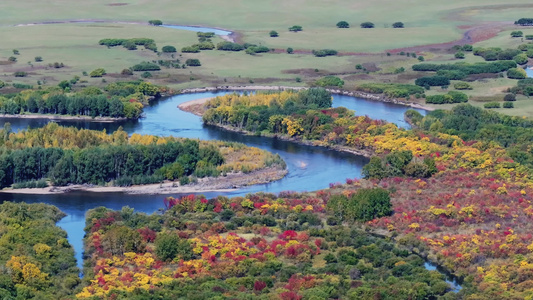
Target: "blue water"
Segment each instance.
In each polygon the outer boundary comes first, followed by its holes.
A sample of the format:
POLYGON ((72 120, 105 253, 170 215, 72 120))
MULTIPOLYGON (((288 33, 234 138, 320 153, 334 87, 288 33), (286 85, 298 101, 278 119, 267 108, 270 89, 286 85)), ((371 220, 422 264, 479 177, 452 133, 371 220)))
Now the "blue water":
MULTIPOLYGON (((275 182, 247 187, 229 192, 222 193, 212 192, 203 194, 207 197, 214 197, 218 195, 239 196, 260 191, 275 193, 288 190, 301 192, 327 188, 329 183, 344 182, 346 178, 360 178, 362 168, 369 160, 364 157, 330 150, 320 147, 306 146, 271 138, 248 136, 223 130, 213 126, 207 126, 203 124, 200 117, 179 110, 177 106, 184 102, 226 94, 231 92, 206 92, 193 94, 182 94, 155 102, 145 109, 145 117, 139 120, 114 123, 102 123, 87 121, 55 120, 60 125, 99 130, 106 129, 109 134, 121 127, 130 134, 134 133, 193 138, 208 140, 223 140, 234 141, 257 147, 279 154, 285 160, 289 172, 285 178, 275 182)), ((167 195, 129 195, 122 193, 71 192, 66 194, 46 195, 28 195, 4 193, 0 194, 0 201, 9 201, 33 203, 43 202, 56 206, 68 215, 57 224, 68 233, 69 241, 75 248, 78 265, 81 270, 85 219, 85 211, 100 206, 118 210, 127 205, 138 211, 150 214, 163 208, 163 200, 167 195)), ((381 119, 395 123, 401 127, 408 128, 409 126, 403 119, 404 112, 410 108, 405 106, 340 95, 333 95, 333 107, 343 106, 355 111, 355 115, 367 115, 374 119, 381 119)), ((6 122, 10 122, 14 131, 29 128, 41 127, 51 121, 47 119, 33 119, 1 118, 0 127, 6 122)), ((448 282, 456 289, 456 285, 453 281, 448 282)), ((416 110, 425 115, 425 110, 416 110)), ((178 198, 181 194, 170 194, 178 198)))
POLYGON ((226 36, 232 34, 232 33, 233 32, 224 30, 213 28, 197 26, 191 26, 171 25, 162 25, 159 27, 173 28, 171 29, 185 30, 199 32, 212 32, 216 35, 226 36))

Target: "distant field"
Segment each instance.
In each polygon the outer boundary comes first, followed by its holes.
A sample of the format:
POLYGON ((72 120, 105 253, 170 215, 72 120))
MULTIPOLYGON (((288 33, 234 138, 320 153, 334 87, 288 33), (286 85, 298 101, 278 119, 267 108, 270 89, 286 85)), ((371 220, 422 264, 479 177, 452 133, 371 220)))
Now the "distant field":
POLYGON ((511 48, 515 48, 522 44, 528 43, 532 41, 530 41, 520 37, 516 38, 511 37, 510 34, 513 31, 517 30, 521 31, 526 35, 533 35, 533 28, 528 27, 516 28, 518 29, 512 30, 504 31, 500 33, 495 37, 485 41, 480 42, 475 44, 476 47, 490 47, 511 48))
MULTIPOLYGON (((183 69, 169 69, 153 72, 150 81, 176 88, 224 85, 307 85, 324 75, 334 75, 345 79, 347 89, 363 82, 392 82, 411 83, 421 74, 411 71, 411 65, 419 62, 416 58, 397 55, 386 56, 385 51, 392 49, 448 42, 462 38, 465 28, 488 21, 511 22, 523 16, 533 5, 527 0, 516 0, 511 4, 501 4, 502 0, 489 0, 480 5, 480 0, 453 1, 389 0, 363 1, 331 0, 327 2, 315 0, 282 1, 278 0, 250 1, 231 1, 221 5, 220 1, 206 0, 201 2, 189 0, 179 1, 118 0, 114 3, 107 0, 78 1, 58 0, 45 2, 41 0, 1 0, 0 5, 0 80, 11 83, 56 85, 59 81, 81 76, 80 85, 102 85, 110 81, 139 79, 142 72, 136 72, 134 76, 121 76, 119 72, 140 62, 173 59, 169 54, 157 54, 148 50, 129 51, 121 47, 109 49, 96 43, 103 38, 124 38, 145 37, 154 39, 159 49, 168 44, 179 49, 175 56, 183 64, 187 58, 199 58, 203 66, 183 69), (257 44, 280 50, 275 53, 248 55, 243 52, 206 51, 195 54, 178 52, 181 48, 198 42, 194 32, 150 26, 146 24, 149 19, 160 19, 167 24, 210 26, 235 31, 239 41, 257 44), (76 23, 24 26, 11 26, 17 24, 80 20, 105 20, 104 23, 76 23), (349 55, 319 58, 307 53, 314 49, 333 49, 349 55), (100 67, 105 68, 108 74, 101 79, 81 75, 100 67), (359 24, 368 20, 376 25, 374 29, 361 29, 359 24), (11 65, 7 62, 14 49, 18 49, 17 62, 11 65), (347 29, 336 28, 335 24, 342 20, 349 22, 351 27, 347 29), (292 25, 303 25, 303 32, 294 33, 287 30, 292 25), (402 21, 406 29, 391 29, 391 23, 402 21), (56 61, 66 66, 57 70, 47 65, 56 61), (13 77, 16 71, 28 72, 28 77, 13 77), (275 29, 280 36, 272 39, 268 33, 275 29), (289 55, 284 50, 290 46, 297 53, 289 55), (43 62, 34 62, 35 56, 43 56, 43 62), (357 64, 363 65, 364 69, 355 70, 357 64), (362 56, 354 53, 368 53, 362 56), (403 67, 405 71, 396 72, 403 67)), ((513 80, 499 79, 476 82, 474 90, 467 92, 475 98, 501 94, 503 89, 514 84, 513 80)), ((454 59, 452 51, 438 51, 433 54, 430 47, 416 51, 428 61, 440 63, 467 62, 479 62, 483 59, 467 52, 465 60, 454 59)), ((475 45, 483 47, 515 47, 523 41, 510 38, 508 30, 495 37, 475 45)), ((533 105, 523 98, 514 110, 505 110, 516 115, 522 112, 533 115, 533 105)), ((520 28, 527 34, 533 34, 533 28, 520 28)), ((214 44, 222 40, 218 37, 214 37, 214 44)))
POLYGON ((150 19, 160 19, 169 24, 213 26, 241 32, 252 41, 275 47, 284 47, 291 46, 312 49, 320 47, 334 48, 345 51, 361 52, 366 51, 382 51, 387 49, 431 43, 445 42, 462 37, 456 26, 463 24, 469 24, 472 20, 511 21, 523 16, 523 11, 531 6, 530 1, 524 0, 515 0, 513 4, 501 5, 501 0, 493 0, 483 1, 482 7, 479 0, 456 1, 390 0, 360 1, 336 0, 326 2, 317 0, 306 0, 288 1, 272 0, 230 1, 221 5, 220 1, 206 0, 201 2, 189 0, 178 1, 166 0, 153 1, 141 0, 118 0, 114 3, 107 0, 76 1, 60 0, 48 1, 34 0, 2 0, 0 4, 0 25, 11 25, 25 23, 82 19, 98 19, 140 22, 146 22, 150 19), (305 31, 288 36, 287 28, 293 25, 302 25, 305 31), (366 21, 371 21, 377 27, 373 30, 360 30, 359 24, 366 21), (335 24, 343 19, 351 24, 351 29, 336 29, 335 24), (406 30, 393 30, 389 27, 396 21, 405 22, 406 30), (269 39, 266 34, 271 30, 277 30, 282 36, 277 39, 269 39))
MULTIPOLYGON (((147 37, 153 38, 160 50, 165 45, 175 46, 179 51, 174 55, 183 63, 189 58, 198 58, 202 62, 202 67, 190 67, 186 69, 165 69, 153 73, 155 81, 177 87, 205 85, 207 82, 248 84, 252 81, 259 79, 262 83, 280 84, 280 80, 288 80, 293 84, 297 84, 296 78, 316 78, 331 73, 342 74, 355 72, 355 65, 369 63, 378 60, 382 62, 403 60, 403 57, 378 55, 362 56, 341 56, 318 58, 308 54, 266 53, 253 56, 241 52, 205 51, 198 53, 180 53, 180 48, 197 43, 197 37, 195 32, 132 24, 55 24, 51 25, 8 27, 2 28, 4 43, 0 43, 0 61, 7 62, 9 55, 17 58, 17 63, 0 65, 0 79, 9 83, 14 82, 36 85, 38 81, 49 84, 55 84, 62 80, 70 79, 75 75, 80 76, 90 84, 100 83, 102 79, 81 76, 83 71, 89 72, 102 66, 109 74, 117 74, 139 62, 163 59, 172 59, 169 53, 158 56, 155 52, 144 50, 141 45, 136 51, 129 51, 120 46, 109 49, 97 44, 101 38, 124 38, 147 37), (28 77, 14 79, 13 72, 22 71, 29 73, 28 77), (57 70, 47 65, 56 62, 62 63, 66 66, 57 70), (34 62, 35 56, 41 56, 44 62, 34 62), (19 50, 20 55, 13 55, 13 49, 19 50), (197 82, 198 78, 204 83, 197 82)), ((221 38, 214 38, 213 43, 221 42, 221 38)), ((134 78, 138 78, 142 72, 136 72, 134 78)), ((105 75, 106 80, 114 80, 105 75)), ((133 78, 124 76, 123 80, 133 78)))

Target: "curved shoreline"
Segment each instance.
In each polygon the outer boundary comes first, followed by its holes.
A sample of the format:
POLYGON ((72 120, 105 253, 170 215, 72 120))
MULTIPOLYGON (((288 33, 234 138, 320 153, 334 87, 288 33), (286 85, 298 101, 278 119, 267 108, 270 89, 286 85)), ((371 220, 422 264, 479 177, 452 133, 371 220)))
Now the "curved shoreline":
MULTIPOLYGON (((431 111, 435 110, 435 108, 420 104, 387 97, 382 94, 375 94, 358 91, 353 91, 341 89, 334 89, 326 88, 326 90, 332 94, 339 95, 349 96, 366 99, 367 100, 377 101, 402 105, 424 110, 431 111)), ((275 90, 279 91, 290 90, 297 90, 308 89, 309 87, 274 86, 263 86, 253 85, 249 86, 246 85, 242 86, 218 86, 212 87, 190 88, 181 90, 180 94, 226 91, 254 91, 258 90, 262 91, 275 90)), ((187 103, 196 101, 210 99, 208 98, 204 99, 198 99, 183 103, 178 106, 179 107, 187 103)))
POLYGON ((260 184, 264 184, 282 179, 288 173, 288 169, 282 169, 278 167, 268 167, 245 174, 240 172, 238 173, 229 173, 225 176, 201 178, 198 179, 198 183, 185 185, 179 185, 178 182, 166 182, 158 184, 139 185, 126 187, 110 186, 99 186, 88 184, 83 184, 64 186, 54 186, 42 188, 6 189, 0 190, 0 193, 25 194, 60 194, 77 191, 100 193, 114 193, 112 192, 131 194, 174 194, 179 193, 184 194, 208 192, 227 192, 234 191, 245 186, 260 184))
POLYGON ((7 119, 11 118, 16 119, 38 119, 61 120, 81 120, 85 121, 94 122, 110 123, 128 120, 128 118, 123 118, 101 117, 81 116, 62 115, 46 114, 17 114, 13 115, 7 114, 0 115, 0 119, 7 119))
MULTIPOLYGON (((280 140, 292 142, 303 145, 309 146, 324 147, 336 151, 344 152, 356 155, 365 156, 363 157, 372 158, 373 152, 368 150, 358 149, 354 149, 346 146, 334 145, 336 146, 328 145, 324 145, 317 141, 302 140, 282 135, 272 134, 274 135, 260 135, 263 137, 275 138, 280 140)), ((203 98, 185 102, 178 105, 178 108, 183 111, 189 112, 201 117, 200 113, 190 109, 193 107, 201 105, 212 98, 203 98)), ((206 123, 209 125, 215 126, 223 129, 228 131, 235 132, 247 135, 254 135, 254 133, 245 130, 241 130, 230 126, 226 126, 218 124, 206 123)))

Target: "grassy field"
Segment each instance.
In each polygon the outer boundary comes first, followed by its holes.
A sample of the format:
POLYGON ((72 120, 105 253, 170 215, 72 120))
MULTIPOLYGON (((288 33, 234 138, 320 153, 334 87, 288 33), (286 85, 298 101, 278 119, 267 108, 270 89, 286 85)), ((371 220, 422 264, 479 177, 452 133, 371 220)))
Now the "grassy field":
POLYGON ((533 35, 533 28, 524 27, 522 28, 518 28, 514 30, 503 31, 493 38, 475 44, 476 47, 490 47, 511 48, 516 49, 520 44, 524 44, 530 42, 524 38, 514 38, 510 36, 510 32, 517 30, 521 31, 526 35, 533 35))
MULTIPOLYGON (((160 48, 166 45, 172 45, 179 49, 197 42, 196 33, 189 31, 181 31, 167 28, 130 24, 103 24, 57 24, 37 26, 23 26, 2 28, 5 43, 0 44, 0 80, 10 83, 14 82, 36 85, 38 81, 51 84, 77 76, 82 76, 82 71, 89 72, 102 66, 109 74, 117 74, 139 62, 173 58, 168 54, 158 54, 140 47, 133 52, 120 47, 108 48, 97 44, 101 38, 119 38, 152 37, 160 48), (28 77, 14 79, 13 74, 18 71, 28 72, 28 77), (55 62, 63 63, 66 67, 58 69, 47 66, 55 62), (17 58, 17 62, 12 64, 7 63, 9 55, 17 58), (35 56, 41 56, 44 62, 34 62, 35 56), (13 55, 13 49, 19 50, 19 55, 13 55), (21 36, 31 36, 32 38, 20 39, 21 36)), ((183 63, 187 58, 198 58, 202 63, 202 67, 190 67, 186 69, 164 69, 153 73, 155 81, 175 87, 203 86, 208 83, 216 85, 233 84, 248 84, 252 81, 264 84, 278 84, 285 79, 291 84, 297 84, 296 78, 300 78, 312 80, 328 74, 348 74, 355 73, 355 65, 378 62, 385 63, 407 60, 402 56, 387 57, 383 54, 360 56, 339 56, 319 58, 309 54, 268 53, 251 56, 241 52, 229 52, 212 50, 195 53, 176 53, 175 57, 183 63)), ((88 84, 97 84, 101 82, 101 78, 81 77, 88 84)), ((214 43, 220 42, 221 38, 214 38, 214 43)), ((139 77, 141 73, 136 73, 135 78, 139 77)), ((114 78, 104 77, 108 81, 114 78)))
POLYGON ((250 1, 231 1, 221 5, 220 1, 206 0, 199 5, 197 1, 187 0, 178 2, 170 0, 149 1, 145 0, 123 0, 114 3, 107 0, 78 1, 58 0, 45 2, 38 0, 17 1, 13 0, 3 0, 0 4, 0 25, 12 25, 25 23, 59 21, 79 19, 99 19, 115 21, 146 22, 150 19, 160 19, 169 24, 213 26, 241 32, 253 41, 278 47, 294 46, 311 49, 321 47, 337 48, 341 50, 358 52, 367 51, 382 51, 386 49, 449 41, 461 37, 456 25, 467 24, 472 20, 511 21, 523 16, 523 10, 531 5, 527 0, 514 0, 513 4, 501 5, 501 0, 487 0, 480 6, 478 0, 456 1, 436 1, 408 0, 390 1, 386 0, 362 1, 333 0, 326 3, 318 0, 282 1, 278 0, 250 1), (287 28, 293 25, 302 25, 305 32, 288 36, 287 28), (359 24, 366 21, 372 21, 377 28, 370 32, 359 29, 359 24), (396 21, 403 21, 407 27, 404 31, 387 29, 396 21), (350 23, 352 28, 343 30, 336 29, 335 25, 340 19, 350 23), (266 34, 269 30, 276 30, 282 34, 281 38, 272 41, 266 34))
MULTIPOLYGON (((457 26, 489 21, 510 22, 524 16, 523 12, 532 6, 529 1, 519 0, 502 5, 502 0, 489 0, 480 5, 478 0, 440 2, 436 1, 408 0, 391 1, 377 0, 372 2, 336 0, 326 3, 316 0, 281 1, 277 0, 228 2, 223 5, 212 0, 206 0, 201 3, 189 0, 175 1, 122 0, 114 3, 106 0, 95 0, 79 2, 56 0, 46 3, 35 0, 18 1, 4 0, 0 2, 0 33, 4 41, 0 46, 0 80, 11 83, 56 85, 59 81, 81 76, 80 86, 103 85, 103 79, 107 82, 140 78, 141 71, 132 76, 121 76, 120 71, 140 62, 173 59, 169 54, 158 54, 148 50, 129 51, 121 47, 109 48, 97 45, 101 38, 124 38, 145 37, 154 39, 159 48, 169 44, 179 49, 197 42, 196 33, 147 25, 148 19, 161 19, 165 24, 203 25, 236 31, 238 40, 278 49, 277 53, 248 55, 243 52, 205 51, 194 54, 178 52, 175 57, 183 63, 189 58, 199 58, 203 66, 183 69, 165 69, 153 73, 150 81, 176 88, 227 85, 307 85, 324 75, 335 75, 345 79, 347 89, 363 82, 392 82, 411 83, 421 74, 410 70, 412 64, 418 63, 418 59, 398 55, 386 56, 385 52, 390 49, 453 41, 462 37, 462 31, 457 26), (307 53, 313 49, 334 49, 348 55, 320 58, 307 53), (100 67, 105 68, 108 74, 101 79, 81 75, 100 67), (351 29, 338 29, 335 25, 340 19, 351 23, 351 29), (63 24, 20 26, 13 25, 42 22, 68 22, 63 24), (360 29, 359 24, 366 21, 374 22, 376 29, 360 29), (8 57, 13 56, 13 49, 20 50, 16 63, 7 63, 8 57), (291 25, 301 25, 305 29, 295 34, 287 30, 291 25), (102 23, 67 23, 80 19, 106 21, 102 23), (391 24, 397 21, 405 22, 406 29, 392 29, 391 24), (28 77, 14 78, 16 71, 28 72, 28 77), (66 67, 58 69, 48 66, 56 62, 63 63, 66 67), (276 30, 280 35, 276 38, 269 38, 269 30, 276 30), (282 51, 289 47, 294 48, 297 53, 290 55, 282 51), (43 56, 44 62, 34 62, 35 56, 43 56), (366 70, 355 70, 357 64, 363 65, 366 70), (397 70, 403 67, 406 71, 398 74, 397 70), (353 55, 362 52, 366 55, 353 55)), ((515 83, 511 79, 476 81, 473 91, 467 92, 475 99, 484 99, 493 94, 502 95, 502 90, 515 83)), ((454 59, 452 51, 429 52, 421 49, 417 54, 425 57, 426 61, 447 63, 460 62, 480 62, 481 58, 468 53, 464 60, 454 59)), ((475 45, 485 47, 515 47, 522 42, 518 39, 511 39, 507 30, 495 37, 475 45)), ((517 108, 508 112, 530 111, 517 103, 517 108)), ((533 29, 523 29, 525 34, 533 34, 533 29)), ((218 36, 212 42, 222 41, 218 36)))

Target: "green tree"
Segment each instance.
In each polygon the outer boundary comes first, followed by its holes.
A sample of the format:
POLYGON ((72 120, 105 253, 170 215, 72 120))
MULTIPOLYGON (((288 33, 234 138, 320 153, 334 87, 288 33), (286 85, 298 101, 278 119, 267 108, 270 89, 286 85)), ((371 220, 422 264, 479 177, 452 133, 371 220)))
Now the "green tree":
POLYGON ((118 226, 113 228, 106 232, 102 238, 102 245, 105 251, 110 253, 114 255, 122 255, 126 252, 140 252, 144 250, 144 246, 141 235, 135 230, 125 226, 118 226))
POLYGON ((158 258, 163 261, 170 261, 178 257, 185 260, 190 260, 192 257, 192 248, 190 244, 187 240, 183 240, 178 237, 176 233, 171 232, 167 233, 159 233, 155 241, 155 253, 158 258))
POLYGON ((160 20, 157 19, 153 20, 149 20, 149 24, 155 26, 159 26, 163 25, 163 22, 160 20))
POLYGON ((521 37, 523 36, 523 32, 521 31, 513 31, 510 33, 511 37, 521 37))
POLYGON ((279 35, 277 31, 272 30, 272 31, 269 32, 269 36, 272 37, 278 37, 279 35))
POLYGON ((102 68, 98 68, 90 72, 90 77, 101 77, 106 74, 106 73, 105 69, 102 68))
POLYGON ((66 80, 62 80, 64 81, 61 81, 58 85, 61 89, 66 90, 66 89, 71 87, 70 82, 66 80))
POLYGON ((344 21, 340 21, 335 25, 339 28, 349 28, 350 26, 348 22, 344 21))
POLYGON ((187 59, 185 63, 186 63, 187 66, 201 66, 201 63, 199 59, 187 59))
POLYGON ((512 68, 507 71, 507 77, 513 79, 525 79, 527 76, 527 74, 525 70, 521 68, 512 68))
POLYGON ((288 54, 292 54, 294 52, 293 48, 289 47, 289 49, 288 47, 286 51, 288 54))
POLYGON ((402 22, 396 22, 392 24, 392 27, 395 28, 404 28, 404 23, 402 22))
POLYGON ((173 46, 167 45, 162 47, 162 52, 166 53, 170 53, 177 52, 176 48, 173 46))
POLYGON ((290 27, 289 26, 289 31, 295 32, 302 31, 303 29, 303 27, 299 25, 294 25, 290 27))
POLYGON ((124 117, 124 106, 122 102, 117 98, 113 98, 110 103, 109 108, 109 112, 111 117, 119 118, 120 117, 124 117))
POLYGON ((464 59, 465 57, 465 56, 464 52, 460 51, 459 51, 457 52, 456 52, 454 56, 456 57, 454 58, 460 59, 464 59))
POLYGON ((360 27, 363 28, 373 28, 375 27, 374 23, 370 22, 364 22, 360 24, 360 27))

